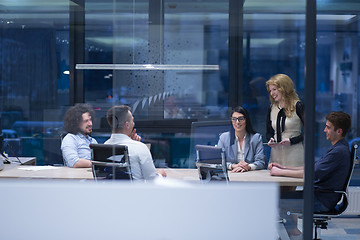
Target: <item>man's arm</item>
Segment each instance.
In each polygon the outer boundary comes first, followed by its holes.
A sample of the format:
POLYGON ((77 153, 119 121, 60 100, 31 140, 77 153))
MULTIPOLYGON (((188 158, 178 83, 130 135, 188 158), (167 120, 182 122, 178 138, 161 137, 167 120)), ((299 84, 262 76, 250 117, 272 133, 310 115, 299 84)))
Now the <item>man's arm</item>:
POLYGON ((157 173, 163 177, 167 177, 167 175, 165 171, 166 170, 161 169, 157 169, 157 173))
POLYGON ((153 161, 150 150, 148 148, 145 144, 141 143, 140 143, 136 150, 137 154, 139 158, 140 168, 144 180, 151 180, 157 177, 159 174, 163 176, 163 174, 166 175, 166 173, 164 173, 161 171, 158 172, 155 167, 153 161))
POLYGON ((272 167, 277 167, 282 169, 295 170, 301 170, 305 167, 300 166, 302 167, 290 167, 281 165, 278 163, 270 163, 268 167, 269 167, 269 168, 271 171, 272 167))
POLYGON ((295 168, 280 168, 274 165, 270 168, 270 175, 273 176, 281 176, 299 178, 303 178, 304 174, 304 169, 303 167, 295 168))
POLYGON ((72 166, 75 168, 87 168, 92 166, 91 163, 91 161, 86 159, 80 159, 72 166))
MULTIPOLYGON (((76 136, 72 134, 67 134, 62 141, 61 148, 63 157, 68 167, 73 167, 77 168, 82 167, 91 167, 91 163, 90 160, 83 158, 83 155, 80 159, 79 154, 78 143, 76 139, 76 136)), ((90 157, 90 148, 89 150, 89 159, 90 157)), ((96 143, 96 141, 93 142, 96 143)))

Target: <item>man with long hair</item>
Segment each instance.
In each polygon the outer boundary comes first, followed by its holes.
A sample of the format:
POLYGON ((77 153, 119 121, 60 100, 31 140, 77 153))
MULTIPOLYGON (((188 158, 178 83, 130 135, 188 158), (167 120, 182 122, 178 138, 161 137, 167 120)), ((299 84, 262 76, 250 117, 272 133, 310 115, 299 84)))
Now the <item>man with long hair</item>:
POLYGON ((93 143, 95 144, 98 142, 93 138, 91 137, 93 122, 95 115, 94 111, 91 105, 87 104, 77 104, 74 106, 69 108, 65 115, 64 122, 64 128, 67 133, 63 139, 61 145, 62 154, 64 159, 67 166, 77 168, 87 167, 91 167, 91 153, 89 145, 93 143))

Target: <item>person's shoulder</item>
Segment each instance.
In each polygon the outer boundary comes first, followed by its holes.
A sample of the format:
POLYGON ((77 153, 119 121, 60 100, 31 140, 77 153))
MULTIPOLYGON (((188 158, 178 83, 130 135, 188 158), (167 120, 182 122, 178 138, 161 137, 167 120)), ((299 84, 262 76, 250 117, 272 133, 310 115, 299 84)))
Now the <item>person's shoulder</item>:
POLYGON ((143 148, 149 149, 147 145, 144 143, 139 141, 133 140, 135 143, 143 148))
POLYGON ((66 137, 70 137, 68 136, 73 137, 77 135, 78 134, 74 134, 69 132, 70 133, 66 133, 64 137, 65 138, 66 137))
POLYGON ((345 139, 344 137, 341 141, 343 145, 347 147, 348 148, 349 148, 349 144, 345 139))
POLYGON ((254 133, 253 136, 255 138, 262 138, 262 135, 259 133, 254 133))
POLYGON ((262 142, 262 135, 259 133, 255 133, 253 134, 249 134, 250 138, 250 140, 255 141, 260 141, 261 140, 262 142))
POLYGON ((328 154, 334 156, 340 157, 341 158, 347 156, 344 154, 350 154, 350 151, 347 142, 341 140, 339 141, 333 145, 332 145, 328 151, 328 154))
POLYGON ((61 142, 61 147, 75 147, 77 146, 79 142, 79 137, 78 139, 77 135, 71 133, 67 133, 66 136, 64 136, 61 142))
POLYGON ((269 109, 269 111, 273 108, 277 108, 276 104, 272 103, 269 105, 268 111, 269 109))
POLYGON ((267 113, 270 118, 270 115, 274 112, 275 113, 279 111, 279 109, 276 104, 272 103, 271 105, 270 103, 267 113))
POLYGON ((68 141, 77 139, 77 135, 76 135, 72 133, 68 133, 63 137, 63 141, 68 141))
POLYGON ((97 144, 98 143, 96 139, 95 138, 90 136, 91 143, 97 144))
POLYGON ((130 139, 132 140, 128 142, 130 143, 128 145, 129 151, 133 152, 136 151, 136 153, 141 154, 146 154, 144 153, 151 154, 148 146, 142 142, 130 139))
POLYGON ((219 135, 221 136, 229 136, 230 135, 230 131, 226 131, 228 132, 224 132, 219 135))
POLYGON ((225 138, 229 138, 230 136, 230 131, 226 131, 228 132, 224 132, 220 134, 219 138, 221 139, 225 138))
POLYGON ((143 143, 143 142, 131 139, 130 137, 128 143, 135 145, 139 147, 143 147, 142 148, 146 147, 147 148, 146 144, 143 143))
POLYGON ((295 103, 295 107, 298 109, 304 109, 305 105, 304 104, 301 100, 299 100, 295 103))
POLYGON ((350 152, 349 147, 349 145, 347 141, 343 139, 341 140, 339 140, 334 146, 335 149, 339 151, 346 151, 350 152))

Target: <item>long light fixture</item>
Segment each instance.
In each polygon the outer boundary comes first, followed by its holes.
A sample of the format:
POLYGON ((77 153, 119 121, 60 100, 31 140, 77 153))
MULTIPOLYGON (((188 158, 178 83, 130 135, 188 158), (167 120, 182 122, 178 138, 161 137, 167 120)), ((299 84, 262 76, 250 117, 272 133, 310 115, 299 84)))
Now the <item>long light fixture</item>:
POLYGON ((157 64, 76 64, 76 69, 93 70, 179 70, 183 71, 190 70, 207 70, 218 71, 219 69, 219 65, 179 65, 157 64))

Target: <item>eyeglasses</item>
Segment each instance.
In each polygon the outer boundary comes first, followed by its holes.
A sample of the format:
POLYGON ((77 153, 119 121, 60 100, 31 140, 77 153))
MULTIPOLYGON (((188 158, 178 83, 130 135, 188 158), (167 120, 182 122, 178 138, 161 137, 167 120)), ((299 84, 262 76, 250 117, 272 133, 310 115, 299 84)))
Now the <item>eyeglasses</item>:
POLYGON ((238 122, 245 121, 245 118, 246 117, 242 116, 237 118, 235 117, 231 117, 231 119, 233 122, 240 121, 238 122))

